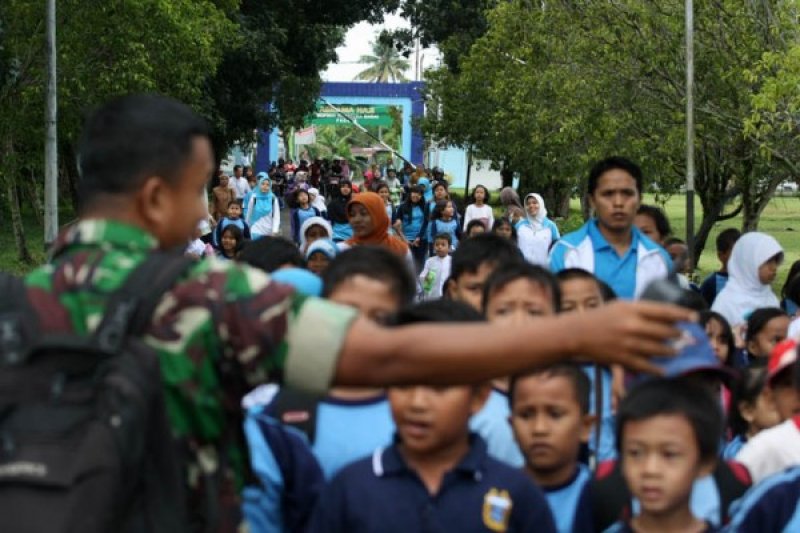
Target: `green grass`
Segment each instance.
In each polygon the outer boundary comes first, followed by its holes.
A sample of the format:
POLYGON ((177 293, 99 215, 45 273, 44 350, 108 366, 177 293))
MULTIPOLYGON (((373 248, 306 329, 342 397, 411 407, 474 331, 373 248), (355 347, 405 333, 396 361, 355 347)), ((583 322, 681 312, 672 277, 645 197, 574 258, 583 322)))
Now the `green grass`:
MULTIPOLYGON (((4 231, 0 232, 0 272, 9 272, 20 275, 28 272, 46 260, 46 251, 44 245, 44 228, 38 221, 31 210, 25 209, 22 214, 24 231, 28 249, 34 260, 34 264, 26 264, 18 260, 16 246, 14 239, 9 213, 5 210, 0 210, 0 216, 5 222, 4 231)), ((59 215, 59 221, 62 225, 74 219, 72 210, 62 209, 59 215)))

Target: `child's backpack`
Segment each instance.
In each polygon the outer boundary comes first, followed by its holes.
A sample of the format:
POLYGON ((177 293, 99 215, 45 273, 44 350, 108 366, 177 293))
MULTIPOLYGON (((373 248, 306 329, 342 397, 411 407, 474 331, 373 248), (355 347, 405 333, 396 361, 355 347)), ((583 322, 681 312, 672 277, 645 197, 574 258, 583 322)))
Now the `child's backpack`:
POLYGON ((0 513, 3 531, 24 532, 180 532, 186 528, 182 479, 163 398, 158 354, 139 338, 149 325, 153 311, 163 295, 193 261, 189 258, 156 252, 131 274, 122 288, 110 296, 103 319, 91 336, 49 333, 30 306, 23 280, 0 274, 0 466, 0 513))
POLYGON ((265 386, 271 389, 260 402, 261 407, 249 407, 244 425, 253 471, 258 482, 245 487, 243 494, 243 510, 252 533, 304 531, 325 482, 323 472, 312 450, 315 434, 318 398, 290 388, 279 388, 275 384, 265 386))

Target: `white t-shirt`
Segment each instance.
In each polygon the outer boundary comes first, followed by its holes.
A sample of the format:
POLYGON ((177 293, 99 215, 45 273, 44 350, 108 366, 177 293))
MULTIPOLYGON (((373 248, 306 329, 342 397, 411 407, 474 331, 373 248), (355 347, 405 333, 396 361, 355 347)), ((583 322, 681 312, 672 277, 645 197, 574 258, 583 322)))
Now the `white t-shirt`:
POLYGON ((774 427, 760 432, 746 443, 735 459, 747 468, 752 478, 754 485, 769 476, 792 466, 800 466, 800 414, 774 427))
POLYGON ((245 177, 236 178, 235 176, 230 178, 229 183, 229 187, 234 191, 236 199, 242 199, 251 189, 249 183, 245 177))
POLYGON ((419 276, 419 281, 422 288, 422 295, 424 299, 437 299, 442 297, 444 288, 445 281, 450 277, 452 258, 448 255, 443 258, 435 255, 427 259, 423 270, 419 276))
POLYGON ((463 231, 466 231, 468 224, 473 220, 482 220, 486 226, 486 231, 491 231, 494 221, 493 212, 491 206, 485 204, 479 207, 474 204, 470 204, 465 211, 463 231))

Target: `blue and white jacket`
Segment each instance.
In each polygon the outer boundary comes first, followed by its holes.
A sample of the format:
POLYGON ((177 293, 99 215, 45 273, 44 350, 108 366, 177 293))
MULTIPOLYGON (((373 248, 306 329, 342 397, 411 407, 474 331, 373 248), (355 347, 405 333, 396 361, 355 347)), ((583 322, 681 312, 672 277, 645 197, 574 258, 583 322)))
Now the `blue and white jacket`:
MULTIPOLYGON (((552 248, 549 259, 550 267, 553 272, 558 272, 567 268, 579 268, 595 274, 595 248, 592 238, 604 240, 598 229, 596 220, 592 219, 577 230, 562 237, 552 248)), ((650 282, 667 277, 672 268, 671 259, 665 250, 633 226, 633 244, 636 248, 636 277, 633 298, 638 298, 650 282)), ((608 283, 616 290, 612 283, 608 283)))

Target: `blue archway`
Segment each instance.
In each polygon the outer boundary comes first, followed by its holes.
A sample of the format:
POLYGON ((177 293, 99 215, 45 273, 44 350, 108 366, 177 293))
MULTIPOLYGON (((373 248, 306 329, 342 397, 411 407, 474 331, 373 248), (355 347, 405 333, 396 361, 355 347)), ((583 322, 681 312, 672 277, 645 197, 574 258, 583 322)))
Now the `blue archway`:
MULTIPOLYGON (((424 114, 424 102, 422 94, 424 82, 396 83, 349 83, 329 82, 322 85, 321 96, 331 104, 393 105, 402 108, 402 142, 401 155, 415 164, 423 163, 423 137, 414 125, 424 114)), ((278 145, 279 139, 277 130, 259 131, 259 140, 255 165, 257 171, 267 171, 271 161, 276 161, 278 157, 278 145)))

